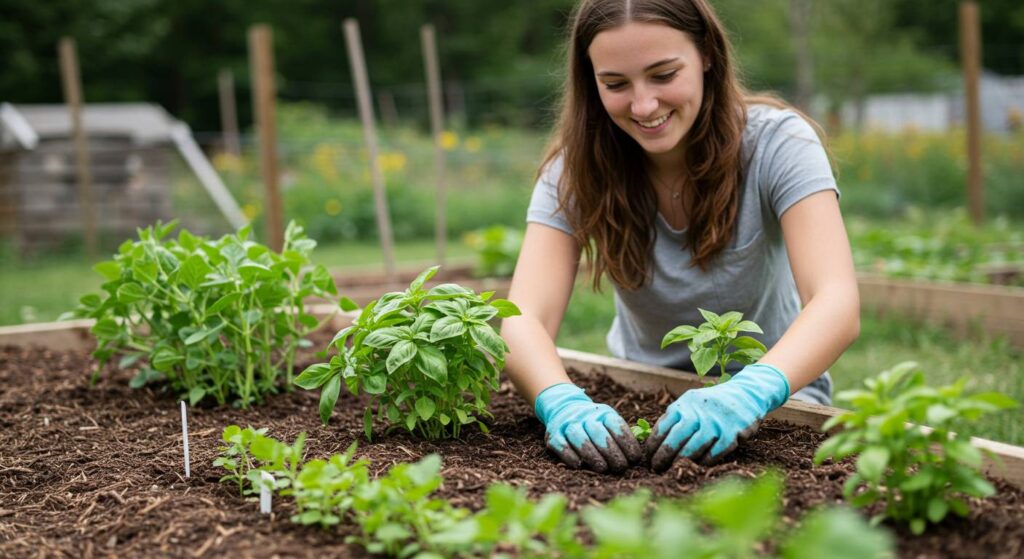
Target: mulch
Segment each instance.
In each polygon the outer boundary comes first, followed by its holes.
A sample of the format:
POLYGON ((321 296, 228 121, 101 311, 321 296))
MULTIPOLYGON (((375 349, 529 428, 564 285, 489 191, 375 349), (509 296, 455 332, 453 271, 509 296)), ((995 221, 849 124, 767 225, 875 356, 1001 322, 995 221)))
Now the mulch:
MULTIPOLYGON (((289 442, 304 430, 308 458, 343 452, 353 440, 360 440, 358 456, 369 459, 376 474, 399 462, 413 461, 435 451, 443 456, 446 482, 439 494, 458 506, 481 508, 486 486, 498 481, 526 487, 533 496, 556 491, 564 493, 573 507, 604 501, 642 487, 664 496, 685 496, 708 482, 730 475, 752 477, 771 467, 785 474, 784 515, 791 524, 817 505, 841 503, 842 483, 853 470, 851 461, 814 466, 810 458, 825 436, 810 429, 769 421, 724 463, 707 468, 682 459, 662 475, 637 466, 618 476, 571 470, 555 461, 543 448, 543 427, 506 380, 493 402, 494 422, 490 436, 473 430, 457 441, 425 442, 400 432, 366 442, 362 436, 362 403, 344 392, 328 427, 320 426, 317 393, 301 391, 273 395, 264 405, 246 410, 201 407, 190 410, 191 479, 184 479, 179 408, 173 396, 152 388, 133 390, 127 386, 132 373, 109 368, 95 386, 87 381, 93 364, 87 353, 7 346, 0 351, 0 557, 369 557, 360 547, 342 543, 351 526, 329 531, 292 524, 287 499, 276 502, 274 515, 260 515, 254 499, 240 497, 235 487, 217 482, 223 472, 213 466, 225 425, 266 427, 272 436, 289 442)), ((901 527, 888 526, 897 535, 900 557, 1024 557, 1024 491, 997 481, 998 495, 984 501, 972 499, 969 519, 951 518, 917 538, 901 527)), ((668 394, 631 394, 604 377, 576 377, 595 399, 613 405, 630 422, 641 416, 654 422, 670 399, 668 394)))

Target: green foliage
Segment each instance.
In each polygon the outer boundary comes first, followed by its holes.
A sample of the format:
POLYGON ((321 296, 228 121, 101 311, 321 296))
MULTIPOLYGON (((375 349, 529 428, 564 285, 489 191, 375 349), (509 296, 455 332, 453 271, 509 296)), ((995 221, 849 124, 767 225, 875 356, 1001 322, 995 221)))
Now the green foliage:
POLYGON ((670 344, 686 341, 690 350, 692 361, 699 377, 703 377, 715 364, 719 365, 721 376, 719 382, 724 382, 732 376, 726 373, 726 365, 731 361, 736 361, 744 365, 755 363, 767 350, 763 343, 751 336, 739 336, 740 332, 764 333, 753 321, 743 320, 741 313, 733 311, 721 315, 702 309, 698 309, 706 321, 697 327, 686 325, 678 326, 665 335, 661 343, 662 350, 670 344), (729 352, 728 347, 736 347, 735 351, 729 352))
POLYGON ((278 477, 280 486, 288 487, 290 482, 291 489, 285 489, 281 494, 293 496, 296 506, 296 512, 291 518, 292 522, 305 525, 318 525, 325 528, 339 524, 353 506, 352 492, 357 488, 369 483, 368 461, 364 460, 353 461, 357 445, 353 443, 345 453, 332 455, 328 460, 316 459, 305 462, 297 475, 278 477))
POLYGON ((328 363, 313 364, 295 379, 295 384, 309 390, 321 388, 320 413, 323 422, 327 423, 336 403, 342 383, 354 394, 364 393, 370 395, 370 405, 365 409, 364 424, 367 439, 371 437, 374 418, 385 421, 393 428, 401 426, 428 439, 459 436, 462 426, 476 423, 483 431, 488 429, 479 418, 491 416, 487 409, 492 392, 498 388, 498 373, 503 367, 507 346, 488 321, 519 314, 518 308, 508 300, 490 298, 494 293, 477 294, 456 284, 442 284, 427 290, 422 287, 439 269, 435 266, 421 273, 404 292, 391 292, 367 305, 352 325, 338 332, 327 348, 337 352, 328 363))
POLYGON ((638 441, 643 442, 651 435, 651 427, 648 421, 643 418, 637 419, 636 425, 631 426, 631 430, 638 441))
POLYGON ((225 429, 223 439, 230 444, 214 464, 230 471, 221 481, 237 481, 238 468, 228 461, 248 450, 251 456, 248 480, 251 493, 259 486, 259 473, 266 470, 275 476, 275 490, 294 498, 298 510, 291 522, 331 527, 347 521, 358 526, 358 534, 348 536, 346 542, 358 543, 371 553, 406 558, 480 557, 661 559, 681 556, 717 559, 763 557, 767 542, 774 541, 785 559, 816 559, 827 554, 845 559, 892 556, 892 541, 885 531, 869 526, 861 517, 846 510, 833 508, 812 511, 796 529, 785 528, 780 517, 782 478, 773 472, 754 480, 727 479, 706 487, 688 499, 654 499, 644 489, 615 499, 605 505, 587 505, 578 515, 568 512, 566 496, 558 493, 546 494, 536 501, 528 497, 525 489, 497 483, 487 487, 484 508, 475 513, 432 496, 444 482, 439 455, 429 455, 415 463, 398 463, 377 479, 369 478, 367 460, 354 461, 355 443, 343 454, 301 463, 302 434, 291 447, 264 435, 264 430, 240 429, 233 425, 225 429), (578 538, 586 530, 590 538, 578 538))
POLYGON ((306 311, 303 302, 309 296, 331 298, 337 294, 332 278, 323 266, 312 266, 308 256, 316 245, 294 222, 287 227, 283 252, 279 254, 250 239, 250 226, 214 241, 181 230, 176 240, 169 237, 177 222, 140 229, 138 241, 125 240, 112 260, 101 262, 93 268, 107 280, 101 287, 107 293, 83 295, 76 310, 61 317, 91 317, 97 320, 91 331, 99 344, 93 355, 100 362, 94 380, 105 363, 120 354, 120 368, 144 362, 130 386, 137 388, 155 380, 167 379, 172 389, 194 405, 207 398, 244 407, 259 401, 264 394, 276 390, 279 376, 286 376, 290 384, 295 350, 306 342, 304 337, 324 324, 306 311))
POLYGON ((524 489, 497 483, 487 487, 484 509, 454 525, 449 529, 434 536, 431 542, 453 555, 472 557, 516 557, 538 559, 553 557, 586 557, 586 548, 577 541, 578 517, 567 511, 567 500, 564 495, 556 493, 546 494, 538 502, 528 498, 524 489), (503 553, 496 553, 499 548, 503 553))
POLYGON ((822 426, 824 431, 840 425, 844 430, 824 442, 815 454, 815 462, 820 463, 828 457, 837 460, 857 454, 856 471, 845 483, 844 494, 854 506, 866 506, 879 501, 885 502, 885 509, 876 519, 890 518, 909 525, 912 532, 919 534, 924 531, 928 522, 939 523, 950 511, 964 517, 969 512, 964 496, 983 498, 994 494, 994 488, 981 473, 982 452, 951 431, 955 425, 974 421, 986 414, 1016 407, 1017 403, 1005 395, 992 392, 965 396, 966 377, 951 385, 935 388, 926 385, 923 374, 914 362, 904 362, 864 382, 865 388, 843 391, 836 398, 851 403, 853 409, 831 419, 822 426))
POLYGON ((439 552, 438 545, 430 543, 434 536, 449 529, 471 513, 466 509, 454 508, 445 500, 430 497, 444 482, 440 474, 441 460, 438 455, 432 454, 413 464, 401 463, 390 468, 386 475, 354 489, 352 510, 354 519, 361 529, 361 535, 346 540, 361 543, 370 553, 382 553, 390 556, 407 557, 426 552, 439 552))
POLYGON ((1003 282, 1024 286, 1024 231, 1005 218, 992 219, 982 227, 975 226, 963 210, 939 214, 911 207, 904 215, 902 223, 882 225, 859 219, 849 219, 847 227, 854 252, 855 262, 859 270, 883 274, 888 276, 932 280, 981 283, 990 283, 993 279, 987 270, 1015 266, 1023 271, 1015 277, 1008 278, 1003 282))
POLYGON ((477 252, 477 261, 474 273, 479 277, 507 277, 512 275, 522 246, 523 234, 521 230, 503 226, 498 225, 475 231, 465 234, 464 242, 477 252))
POLYGON ((767 556, 759 552, 769 538, 777 538, 785 558, 819 558, 821 550, 856 549, 860 554, 855 557, 883 557, 892 555, 892 543, 888 533, 869 527, 861 517, 839 509, 813 511, 796 530, 785 530, 780 517, 782 480, 777 474, 770 473, 755 480, 726 479, 705 488, 689 499, 653 501, 649 492, 642 490, 613 500, 602 507, 587 507, 581 515, 596 544, 586 557, 626 559, 667 559, 681 556, 681 549, 686 557, 726 559, 767 556))

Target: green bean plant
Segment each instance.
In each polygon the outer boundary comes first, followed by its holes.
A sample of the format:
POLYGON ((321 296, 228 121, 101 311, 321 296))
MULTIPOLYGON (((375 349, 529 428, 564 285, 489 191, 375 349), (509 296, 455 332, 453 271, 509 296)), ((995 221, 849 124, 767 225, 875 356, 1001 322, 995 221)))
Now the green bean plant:
POLYGON ((664 337, 661 344, 662 349, 672 344, 685 341, 691 353, 691 359, 698 375, 702 377, 717 364, 720 370, 719 382, 725 382, 732 376, 726 372, 726 367, 731 360, 747 366, 756 362, 768 351, 764 344, 751 336, 739 336, 743 332, 763 334, 762 329, 754 321, 744 320, 741 313, 733 311, 720 315, 704 309, 698 309, 706 321, 698 326, 682 325, 671 330, 664 337), (729 347, 735 347, 735 351, 729 351, 729 347))
POLYGON ((1017 402, 1002 394, 993 392, 965 395, 966 377, 951 385, 934 388, 926 385, 924 375, 916 363, 905 362, 866 380, 863 388, 839 392, 837 400, 850 403, 851 410, 832 418, 823 425, 824 431, 841 426, 843 430, 825 441, 816 452, 814 459, 819 464, 826 459, 838 460, 856 455, 856 471, 845 483, 844 494, 854 506, 867 506, 877 502, 884 502, 885 508, 872 519, 877 522, 887 518, 908 525, 914 534, 924 533, 928 522, 939 523, 951 512, 964 517, 969 513, 966 497, 984 498, 994 494, 995 489, 980 471, 983 458, 982 452, 963 437, 958 437, 952 429, 976 420, 986 414, 1017 407, 1017 402))
MULTIPOLYGON (((93 381, 106 363, 119 354, 121 368, 142 364, 130 386, 137 388, 157 380, 166 380, 171 389, 194 404, 209 398, 221 405, 229 402, 245 408, 278 389, 281 376, 290 387, 296 348, 309 344, 304 338, 331 318, 319 320, 306 310, 304 300, 312 296, 336 300, 337 290, 325 267, 312 265, 309 256, 317 243, 304 235, 303 228, 292 222, 286 228, 283 250, 280 254, 250 239, 251 227, 245 226, 236 233, 212 240, 180 230, 176 239, 168 237, 177 225, 173 222, 140 229, 137 241, 126 240, 113 258, 94 267, 107 280, 102 286, 104 293, 83 296, 76 310, 61 317, 87 317, 97 320, 91 331, 99 344, 93 355, 99 362, 93 381)), ((355 307, 345 300, 346 309, 355 307)))
POLYGON ((402 426, 428 439, 459 437, 463 425, 475 424, 486 433, 488 427, 480 420, 491 416, 487 408, 492 394, 499 387, 498 378, 508 347, 488 322, 495 317, 507 317, 519 314, 519 310, 510 300, 492 299, 493 291, 478 295, 459 285, 446 283, 427 290, 422 287, 439 269, 435 266, 421 273, 404 292, 391 292, 368 304, 350 326, 338 332, 327 348, 336 352, 327 363, 313 364, 295 379, 295 384, 306 389, 321 389, 320 416, 326 425, 336 404, 342 383, 354 394, 365 393, 371 397, 364 414, 364 428, 367 439, 371 439, 374 418, 387 422, 389 429, 402 426))

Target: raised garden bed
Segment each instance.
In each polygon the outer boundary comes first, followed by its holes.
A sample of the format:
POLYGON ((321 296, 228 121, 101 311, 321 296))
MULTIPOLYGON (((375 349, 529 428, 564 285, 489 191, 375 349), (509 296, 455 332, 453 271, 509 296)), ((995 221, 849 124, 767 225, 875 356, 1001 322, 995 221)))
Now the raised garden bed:
MULTIPOLYGON (((378 269, 362 271, 354 270, 343 272, 336 271, 332 273, 340 295, 346 296, 361 306, 389 291, 404 291, 415 278, 424 270, 422 266, 396 269, 395 277, 390 279, 378 269)), ((493 290, 497 298, 506 298, 512 278, 479 278, 474 275, 472 264, 455 264, 445 265, 426 285, 428 288, 443 283, 455 283, 479 293, 493 290)))
MULTIPOLYGON (((223 427, 231 423, 269 428, 270 434, 289 441, 301 431, 308 432, 307 455, 320 456, 341 452, 362 434, 362 404, 343 392, 329 427, 319 425, 317 393, 301 391, 273 396, 265 406, 247 409, 203 408, 191 410, 192 479, 183 479, 178 403, 172 398, 151 389, 131 390, 126 386, 133 373, 109 368, 95 387, 88 386, 88 338, 74 327, 12 337, 10 328, 0 334, 0 442, 4 449, 0 473, 0 556, 100 556, 367 556, 359 547, 342 544, 345 527, 330 532, 290 524, 287 500, 281 502, 274 516, 260 516, 256 502, 241 499, 234 488, 217 483, 223 472, 212 466, 223 427)), ((813 467, 811 457, 824 436, 812 427, 834 412, 819 406, 787 404, 726 462, 710 469, 682 461, 662 475, 638 466, 619 477, 565 469, 542 448, 543 427, 506 381, 492 403, 495 419, 490 437, 471 430, 461 441, 426 442, 398 433, 360 444, 359 455, 370 459, 374 472, 436 452, 443 456, 446 482, 441 494, 459 506, 480 507, 486 485, 497 480, 528 487, 533 497, 549 491, 562 491, 574 506, 603 501, 643 486, 663 495, 683 495, 708 482, 729 475, 752 476, 771 466, 786 476, 785 517, 797 519, 812 506, 841 501, 842 484, 853 468, 849 461, 813 467)), ((1001 455, 1005 468, 992 470, 999 494, 985 501, 972 501, 969 519, 950 518, 917 538, 897 528, 900 557, 1020 557, 1024 549, 1024 448, 982 442, 1001 455)), ((674 392, 694 386, 695 379, 661 370, 565 350, 562 358, 592 395, 617 407, 628 420, 657 417, 674 392)), ((317 360, 306 353, 299 366, 317 360)))
POLYGON ((884 313, 897 313, 949 327, 957 334, 963 336, 980 329, 990 334, 1006 336, 1010 344, 1019 348, 1024 347, 1024 288, 1006 286, 954 283, 890 278, 878 276, 861 275, 858 279, 862 307, 884 313))

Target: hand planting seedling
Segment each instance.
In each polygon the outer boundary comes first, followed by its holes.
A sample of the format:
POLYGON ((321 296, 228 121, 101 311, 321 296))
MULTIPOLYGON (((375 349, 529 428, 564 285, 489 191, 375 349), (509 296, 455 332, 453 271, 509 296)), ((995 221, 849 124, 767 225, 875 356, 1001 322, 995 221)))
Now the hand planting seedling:
MULTIPOLYGON (((250 226, 214 241, 181 230, 176 240, 167 238, 177 224, 173 222, 140 230, 138 241, 126 241, 112 260, 100 263, 94 268, 106 278, 105 295, 84 295, 77 309, 61 317, 90 317, 97 320, 91 331, 99 344, 93 355, 100 362, 94 380, 106 362, 121 353, 120 367, 143 363, 131 386, 137 388, 156 380, 166 379, 173 390, 194 405, 205 399, 247 407, 278 388, 278 379, 285 376, 290 387, 295 350, 306 343, 304 337, 324 324, 305 311, 304 300, 311 296, 331 299, 337 292, 331 277, 323 266, 312 266, 308 257, 316 244, 293 222, 286 228, 284 250, 279 254, 249 239, 250 226)), ((343 299, 347 309, 355 307, 343 299)))
POLYGON ((690 349, 692 361, 699 377, 703 377, 714 365, 718 364, 721 376, 718 382, 724 382, 731 377, 726 371, 727 364, 731 361, 736 361, 743 365, 753 364, 765 354, 767 349, 761 341, 749 336, 738 336, 742 332, 764 333, 754 321, 744 320, 741 313, 733 311, 721 315, 702 309, 698 309, 706 321, 697 327, 686 325, 678 326, 665 335, 661 344, 662 349, 672 344, 685 341, 690 349), (728 347, 735 347, 737 351, 729 352, 728 347))
POLYGON ((840 425, 844 430, 824 442, 815 454, 815 462, 821 464, 827 457, 836 460, 857 454, 856 471, 844 485, 844 494, 854 506, 866 506, 879 501, 885 502, 885 509, 872 520, 876 522, 886 518, 909 524, 913 534, 922 534, 928 522, 939 523, 950 512, 966 517, 968 509, 964 496, 983 498, 994 494, 994 488, 980 472, 983 457, 980 450, 952 432, 954 425, 975 421, 985 414, 1017 407, 1017 403, 1005 395, 992 392, 965 396, 966 379, 938 388, 928 387, 916 363, 906 361, 864 382, 865 389, 842 391, 836 399, 851 403, 852 410, 832 418, 822 426, 825 431, 840 425))
POLYGON ((389 293, 368 304, 352 325, 338 332, 327 348, 337 352, 328 363, 313 364, 295 379, 295 384, 307 389, 321 388, 320 415, 326 425, 335 406, 343 382, 353 394, 367 393, 372 399, 364 414, 364 427, 367 438, 371 437, 374 418, 386 421, 390 428, 402 426, 429 439, 459 436, 462 426, 475 423, 485 432, 488 428, 478 418, 491 416, 487 409, 492 392, 498 388, 498 373, 503 367, 507 345, 488 322, 492 318, 519 315, 519 309, 510 301, 499 299, 491 300, 493 293, 477 294, 456 284, 443 284, 427 290, 422 287, 439 269, 435 266, 421 273, 404 292, 389 293))
POLYGON ((651 435, 651 427, 647 420, 643 418, 640 418, 635 425, 631 426, 631 430, 633 434, 639 442, 643 442, 651 435))

